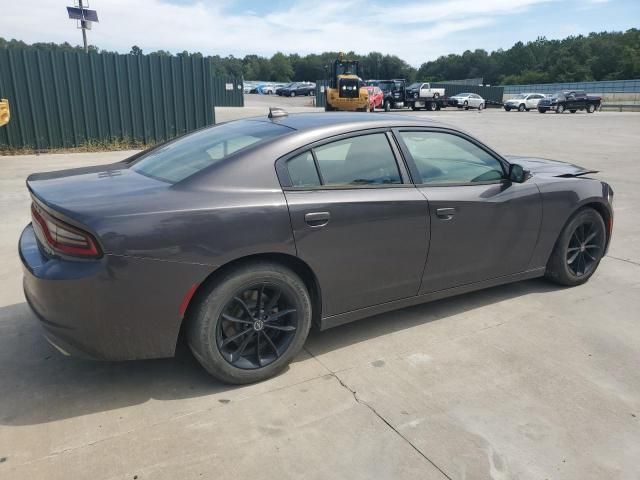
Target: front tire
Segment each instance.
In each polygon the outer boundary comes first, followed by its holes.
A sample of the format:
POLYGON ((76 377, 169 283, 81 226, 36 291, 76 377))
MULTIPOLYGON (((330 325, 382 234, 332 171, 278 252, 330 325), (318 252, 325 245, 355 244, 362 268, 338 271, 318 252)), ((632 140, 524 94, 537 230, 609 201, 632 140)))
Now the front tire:
POLYGON ((603 255, 606 244, 606 230, 604 220, 598 212, 591 208, 584 208, 575 213, 563 228, 548 262, 545 275, 547 279, 559 284, 567 286, 576 286, 587 282, 596 270, 603 255))
POLYGON ((291 92, 289 96, 291 97, 295 97, 296 96, 296 92, 291 92))
POLYGON ((271 377, 283 370, 300 351, 307 337, 311 323, 312 308, 309 294, 303 281, 293 271, 277 263, 260 262, 246 265, 227 272, 201 294, 195 308, 189 313, 187 335, 189 345, 196 358, 211 375, 223 382, 233 384, 244 384, 260 381, 271 377))
POLYGON ((465 110, 469 110, 469 108, 468 101, 465 101, 463 105, 465 110))
POLYGON ((520 112, 524 112, 525 110, 525 106, 524 104, 520 104, 518 108, 519 113, 520 112))
POLYGON ((547 109, 543 108, 538 108, 538 112, 542 114, 543 114, 547 112, 547 109))
POLYGON ((386 100, 384 103, 384 108, 385 112, 389 112, 391 108, 391 105, 389 100, 386 100))

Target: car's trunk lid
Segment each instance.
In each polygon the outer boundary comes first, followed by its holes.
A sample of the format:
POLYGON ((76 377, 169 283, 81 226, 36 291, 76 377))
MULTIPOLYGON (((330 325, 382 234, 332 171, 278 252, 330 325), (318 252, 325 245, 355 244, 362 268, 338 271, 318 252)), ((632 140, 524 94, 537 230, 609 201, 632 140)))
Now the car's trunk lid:
POLYGON ((140 204, 139 200, 144 196, 144 203, 149 204, 154 196, 170 187, 168 183, 136 173, 124 163, 112 164, 33 174, 27 178, 27 185, 31 193, 42 204, 52 210, 79 222, 86 223, 92 218, 126 214, 136 210, 140 204))

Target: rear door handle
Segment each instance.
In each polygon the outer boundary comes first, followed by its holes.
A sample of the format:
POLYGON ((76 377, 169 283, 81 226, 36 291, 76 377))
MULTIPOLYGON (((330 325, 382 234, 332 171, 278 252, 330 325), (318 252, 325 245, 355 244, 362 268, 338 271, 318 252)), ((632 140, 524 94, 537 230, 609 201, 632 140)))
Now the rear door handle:
POLYGON ((436 209, 436 215, 440 218, 446 220, 452 219, 454 215, 456 210, 452 207, 447 207, 449 208, 440 208, 436 209))
POLYGON ((330 218, 330 212, 312 212, 310 213, 306 213, 304 217, 305 221, 309 226, 316 227, 320 227, 325 225, 329 222, 330 218))

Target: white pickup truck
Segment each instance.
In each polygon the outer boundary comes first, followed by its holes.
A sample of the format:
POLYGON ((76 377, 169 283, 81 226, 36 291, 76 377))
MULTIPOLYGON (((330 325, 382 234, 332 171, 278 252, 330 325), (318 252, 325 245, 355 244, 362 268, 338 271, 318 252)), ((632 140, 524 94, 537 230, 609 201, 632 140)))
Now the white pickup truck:
POLYGON ((437 99, 441 96, 445 95, 445 88, 432 88, 430 83, 414 83, 407 87, 406 91, 406 95, 407 99, 437 99))

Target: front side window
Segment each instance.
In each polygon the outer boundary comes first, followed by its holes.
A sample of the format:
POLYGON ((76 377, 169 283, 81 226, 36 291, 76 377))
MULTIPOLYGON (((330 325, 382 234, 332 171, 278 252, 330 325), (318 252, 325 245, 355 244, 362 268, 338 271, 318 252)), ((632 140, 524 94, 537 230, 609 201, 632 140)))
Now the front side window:
POLYGON ((132 163, 130 168, 139 173, 171 183, 176 183, 248 147, 273 138, 289 133, 291 129, 273 123, 250 121, 245 120, 221 125, 201 130, 188 135, 151 150, 132 163))
POLYGON ((402 131, 400 135, 416 165, 420 176, 420 183, 428 184, 473 183, 477 182, 496 181, 502 179, 504 175, 502 165, 497 159, 481 148, 466 139, 456 135, 440 132, 412 131, 402 131))

